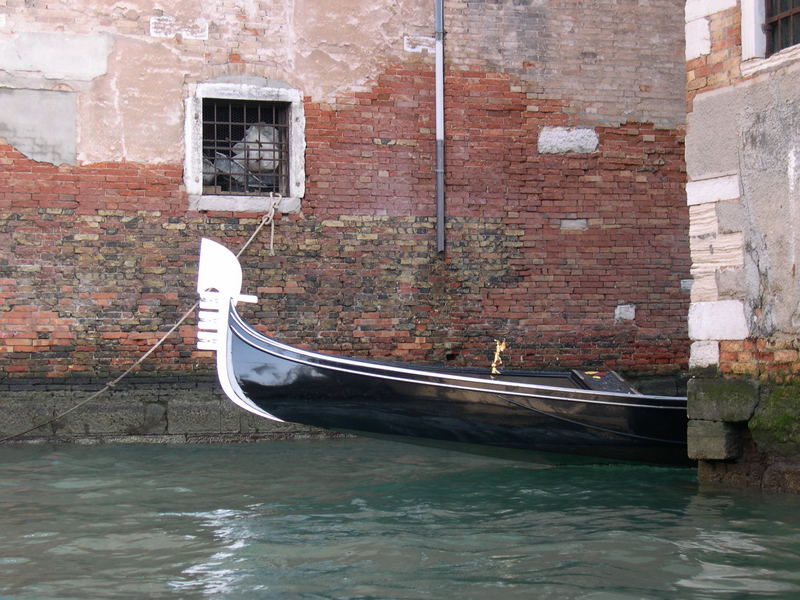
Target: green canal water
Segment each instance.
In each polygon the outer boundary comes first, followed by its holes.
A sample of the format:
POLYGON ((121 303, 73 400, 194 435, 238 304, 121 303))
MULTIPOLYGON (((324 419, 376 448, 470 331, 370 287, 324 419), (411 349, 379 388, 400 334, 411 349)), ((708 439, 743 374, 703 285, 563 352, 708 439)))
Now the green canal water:
POLYGON ((800 598, 800 498, 698 488, 693 470, 624 465, 539 467, 530 464, 364 439, 343 439, 212 446, 8 446, 0 448, 0 599, 176 598, 383 599, 546 599, 571 600, 800 598))

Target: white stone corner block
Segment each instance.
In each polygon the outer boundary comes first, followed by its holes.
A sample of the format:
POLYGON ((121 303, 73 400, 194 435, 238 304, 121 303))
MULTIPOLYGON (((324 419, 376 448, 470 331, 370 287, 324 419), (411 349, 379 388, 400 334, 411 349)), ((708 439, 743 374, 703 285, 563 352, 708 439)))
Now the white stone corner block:
POLYGON ((538 152, 549 154, 578 153, 591 153, 597 150, 599 143, 599 139, 595 130, 591 128, 546 127, 542 128, 538 140, 538 152))
POLYGON ((699 18, 686 23, 685 28, 685 38, 686 42, 685 49, 685 58, 688 61, 711 53, 711 38, 709 22, 707 18, 699 18))
POLYGON ((717 202, 723 200, 732 200, 740 197, 740 182, 738 174, 734 174, 689 182, 686 184, 687 204, 691 206, 712 202, 717 202))
POLYGON ((748 337, 749 332, 743 304, 740 300, 722 300, 707 302, 695 302, 690 305, 688 320, 688 331, 690 339, 696 341, 727 340, 741 340, 748 337))
POLYGON ((691 344, 690 349, 689 368, 701 368, 719 365, 719 342, 708 340, 706 341, 696 341, 691 344))
POLYGON ((685 6, 685 21, 688 22, 699 18, 706 17, 718 12, 732 8, 737 7, 737 0, 687 0, 685 6))

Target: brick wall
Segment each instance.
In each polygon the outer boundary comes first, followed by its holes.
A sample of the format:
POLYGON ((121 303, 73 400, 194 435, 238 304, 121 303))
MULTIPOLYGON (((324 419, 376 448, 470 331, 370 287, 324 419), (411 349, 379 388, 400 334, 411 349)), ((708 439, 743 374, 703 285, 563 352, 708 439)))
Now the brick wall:
MULTIPOLYGON (((482 364, 490 360, 494 337, 507 337, 510 345, 506 366, 544 367, 599 366, 640 373, 668 373, 684 368, 687 341, 683 323, 688 299, 680 284, 688 276, 687 223, 683 192, 682 132, 636 123, 597 129, 599 151, 586 154, 540 154, 535 147, 541 127, 572 123, 559 101, 538 101, 534 106, 509 75, 474 70, 454 72, 448 77, 448 253, 437 257, 434 242, 432 83, 430 72, 412 63, 387 69, 370 90, 343 96, 332 103, 307 102, 307 191, 302 214, 278 219, 275 257, 268 256, 266 231, 243 258, 246 287, 263 301, 247 315, 261 328, 288 341, 337 352, 412 360, 482 364), (635 319, 615 317, 619 305, 635 305, 635 319)), ((154 343, 192 302, 198 239, 205 235, 237 248, 256 226, 258 215, 186 212, 180 166, 115 163, 68 167, 34 163, 7 145, 2 147, 0 181, 4 206, 0 228, 4 248, 1 324, 4 333, 2 373, 17 377, 60 377, 76 372, 99 375, 120 371, 154 343)), ((194 330, 187 324, 144 369, 166 373, 210 370, 208 355, 194 350, 194 330)))
POLYGON ((730 84, 741 77, 741 11, 736 5, 707 15, 703 18, 707 21, 709 40, 708 52, 689 59, 686 64, 688 99, 690 103, 696 94, 730 84))

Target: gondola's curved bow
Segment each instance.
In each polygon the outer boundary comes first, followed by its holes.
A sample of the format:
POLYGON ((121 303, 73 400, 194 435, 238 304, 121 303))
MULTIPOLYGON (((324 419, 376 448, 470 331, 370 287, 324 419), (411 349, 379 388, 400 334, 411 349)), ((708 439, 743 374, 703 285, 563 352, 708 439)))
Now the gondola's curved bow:
POLYGON ((222 389, 235 404, 263 418, 370 435, 395 436, 414 442, 437 441, 612 459, 687 465, 686 442, 686 397, 641 395, 613 372, 576 371, 508 371, 496 376, 485 370, 399 364, 328 355, 289 346, 259 333, 244 322, 236 310, 237 301, 256 302, 254 297, 241 295, 242 271, 236 256, 219 243, 202 239, 197 290, 201 297, 198 327, 198 348, 216 351, 217 371, 222 389))

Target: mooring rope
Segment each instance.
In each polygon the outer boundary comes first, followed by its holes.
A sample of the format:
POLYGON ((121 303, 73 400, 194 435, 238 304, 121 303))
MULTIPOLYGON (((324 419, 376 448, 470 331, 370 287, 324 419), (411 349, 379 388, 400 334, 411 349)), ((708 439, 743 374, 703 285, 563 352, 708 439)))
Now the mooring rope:
MULTIPOLYGON (((22 436, 35 430, 55 422, 59 420, 100 396, 117 385, 122 380, 135 370, 180 327, 183 323, 195 310, 199 304, 199 300, 195 302, 166 333, 135 362, 119 376, 108 382, 103 387, 75 405, 41 423, 22 431, 6 437, 0 438, 0 444, 22 436)), ((250 237, 242 246, 236 254, 237 258, 242 254, 253 241, 264 226, 271 225, 270 240, 270 255, 274 255, 274 215, 280 200, 280 197, 274 197, 270 194, 270 205, 267 212, 260 220, 258 225, 250 237)))

